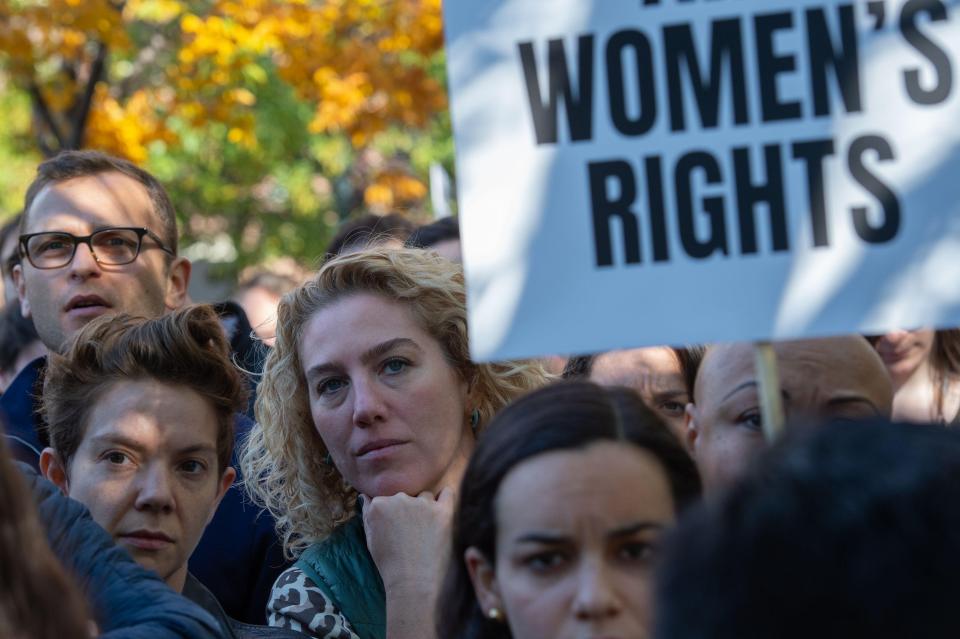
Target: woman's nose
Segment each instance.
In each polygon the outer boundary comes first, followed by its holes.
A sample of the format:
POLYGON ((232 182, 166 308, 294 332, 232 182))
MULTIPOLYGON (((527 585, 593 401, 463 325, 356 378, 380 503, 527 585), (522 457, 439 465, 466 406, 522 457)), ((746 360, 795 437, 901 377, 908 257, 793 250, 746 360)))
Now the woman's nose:
POLYGON ((383 421, 387 415, 387 406, 384 400, 383 391, 374 380, 354 380, 353 387, 353 420, 355 425, 363 427, 372 425, 379 421, 383 421))
POLYGON ((602 560, 586 562, 576 573, 577 580, 575 597, 573 603, 573 613, 581 621, 595 620, 618 615, 621 609, 613 582, 613 576, 611 572, 602 560))
POLYGON ((140 476, 137 480, 137 491, 136 508, 158 511, 172 510, 174 502, 172 484, 173 478, 168 470, 161 465, 157 464, 143 468, 140 472, 140 476))

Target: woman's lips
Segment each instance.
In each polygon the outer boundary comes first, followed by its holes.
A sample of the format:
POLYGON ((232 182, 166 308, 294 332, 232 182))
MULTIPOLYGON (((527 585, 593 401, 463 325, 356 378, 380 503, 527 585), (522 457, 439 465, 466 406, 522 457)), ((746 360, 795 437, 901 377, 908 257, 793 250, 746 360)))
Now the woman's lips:
POLYGON ((358 459, 371 460, 386 456, 393 453, 399 447, 407 443, 406 441, 392 439, 388 440, 378 440, 365 444, 357 451, 356 456, 358 459))
POLYGON ((877 351, 883 361, 886 363, 895 363, 905 358, 909 353, 909 351, 877 351))
POLYGON ((136 531, 131 533, 122 534, 118 536, 118 541, 121 541, 130 546, 143 550, 159 550, 165 548, 173 543, 173 540, 166 534, 147 531, 136 531))

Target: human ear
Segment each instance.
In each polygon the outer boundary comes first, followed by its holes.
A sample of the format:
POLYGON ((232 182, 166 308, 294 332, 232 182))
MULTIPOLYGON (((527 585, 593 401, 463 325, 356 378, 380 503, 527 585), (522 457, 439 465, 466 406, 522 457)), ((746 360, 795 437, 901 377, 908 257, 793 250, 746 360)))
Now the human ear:
POLYGON ((169 266, 167 277, 167 289, 165 299, 165 305, 168 310, 175 310, 180 308, 188 303, 188 296, 187 294, 192 267, 191 263, 187 258, 181 257, 176 257, 169 266))
POLYGON ((31 311, 29 301, 26 295, 25 284, 22 267, 19 263, 13 267, 12 276, 16 288, 21 310, 21 315, 25 318, 31 318, 31 311))
POLYGON ((493 566, 482 552, 478 548, 471 546, 465 551, 464 559, 475 593, 479 606, 485 617, 494 609, 503 611, 504 609, 493 566))
POLYGON ((691 455, 695 456, 696 449, 699 436, 699 428, 697 424, 698 417, 696 407, 693 403, 688 403, 685 407, 685 412, 684 416, 686 429, 686 436, 685 441, 687 448, 691 455))
POLYGON ((206 524, 209 524, 217 510, 220 502, 227 491, 234 483, 236 476, 236 470, 231 466, 228 465, 219 481, 217 491, 217 495, 214 503, 207 518, 206 524))
POLYGON ((69 486, 66 467, 62 462, 59 455, 50 447, 46 447, 41 453, 39 462, 41 473, 44 477, 56 485, 64 496, 69 496, 69 486))

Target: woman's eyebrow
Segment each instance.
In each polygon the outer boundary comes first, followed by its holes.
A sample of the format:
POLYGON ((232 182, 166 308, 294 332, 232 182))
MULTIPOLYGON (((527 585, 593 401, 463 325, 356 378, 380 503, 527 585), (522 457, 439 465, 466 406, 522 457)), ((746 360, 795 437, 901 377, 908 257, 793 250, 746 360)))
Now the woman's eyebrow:
POLYGON ((651 521, 640 521, 626 526, 615 529, 607 533, 607 538, 614 538, 629 537, 641 532, 648 530, 660 530, 665 527, 663 523, 651 521))
POLYGON ((720 401, 724 402, 726 401, 741 391, 756 386, 757 384, 755 381, 751 380, 749 382, 745 382, 741 384, 725 395, 723 397, 720 401))
POLYGON ((656 401, 662 401, 673 400, 689 396, 687 392, 684 388, 683 390, 672 390, 654 393, 652 398, 656 401))
POLYGON ((417 350, 422 350, 414 339, 400 337, 385 341, 372 347, 362 354, 360 359, 364 364, 368 364, 378 359, 388 352, 398 347, 404 346, 413 348, 417 350))
POLYGON ((833 407, 851 404, 866 404, 878 415, 882 414, 877 406, 869 398, 859 395, 840 395, 831 398, 827 401, 827 405, 833 407))
POLYGON ((217 450, 215 445, 207 443, 201 443, 199 444, 195 444, 189 445, 177 450, 176 452, 178 456, 195 455, 217 455, 217 450))
POLYGON ((515 543, 533 543, 547 545, 556 545, 566 543, 570 541, 569 537, 558 533, 540 532, 530 532, 521 535, 515 539, 515 543))
POLYGON ((312 366, 306 373, 306 379, 309 381, 328 373, 338 373, 342 371, 342 367, 338 364, 330 362, 323 363, 312 366))
MULTIPOLYGON (((378 359, 388 352, 399 347, 409 347, 421 352, 423 350, 415 340, 408 338, 395 338, 373 346, 362 354, 360 359, 365 365, 378 359)), ((343 366, 337 362, 324 362, 310 367, 306 373, 306 378, 309 380, 330 372, 342 372, 343 366)))
MULTIPOLYGON (((758 383, 754 380, 750 380, 739 385, 724 396, 721 401, 725 401, 734 395, 741 391, 751 387, 757 387, 758 383)), ((790 400, 790 394, 785 390, 781 388, 781 394, 785 400, 790 400)))

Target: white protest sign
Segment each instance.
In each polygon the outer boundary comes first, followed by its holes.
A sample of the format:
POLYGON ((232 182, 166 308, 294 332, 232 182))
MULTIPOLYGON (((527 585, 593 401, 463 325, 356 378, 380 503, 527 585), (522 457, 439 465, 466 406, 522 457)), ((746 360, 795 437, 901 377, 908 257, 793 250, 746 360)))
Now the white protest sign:
POLYGON ((448 64, 473 355, 482 360, 650 345, 878 332, 896 327, 960 324, 960 0, 688 0, 447 0, 445 7, 448 64))

